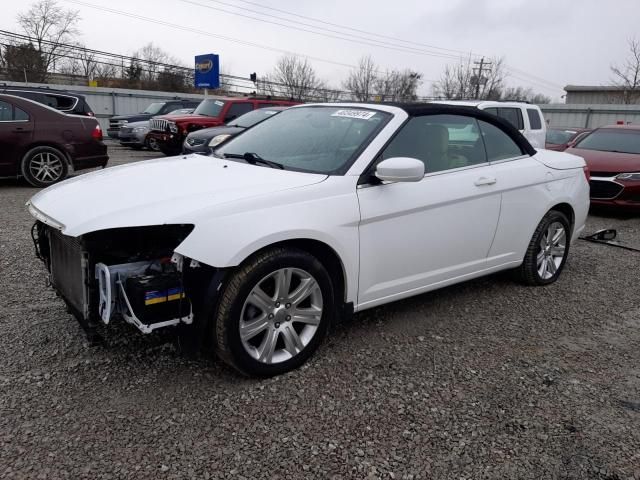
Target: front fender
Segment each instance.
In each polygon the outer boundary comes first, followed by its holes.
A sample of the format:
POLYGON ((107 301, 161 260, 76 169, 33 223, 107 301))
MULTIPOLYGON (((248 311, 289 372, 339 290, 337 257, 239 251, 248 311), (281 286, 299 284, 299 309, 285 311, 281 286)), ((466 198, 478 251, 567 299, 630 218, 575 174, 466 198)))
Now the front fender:
MULTIPOLYGON (((335 251, 342 263, 345 273, 347 302, 356 300, 359 265, 358 230, 360 215, 353 177, 340 177, 327 192, 327 182, 305 189, 304 198, 297 201, 289 198, 274 205, 240 211, 224 216, 217 216, 209 220, 194 219, 195 228, 187 238, 176 248, 176 252, 210 266, 218 268, 235 267, 257 251, 274 244, 290 240, 312 240, 323 243, 335 251), (352 184, 345 189, 347 183, 352 184)), ((294 196, 300 194, 292 191, 288 195, 294 196)))

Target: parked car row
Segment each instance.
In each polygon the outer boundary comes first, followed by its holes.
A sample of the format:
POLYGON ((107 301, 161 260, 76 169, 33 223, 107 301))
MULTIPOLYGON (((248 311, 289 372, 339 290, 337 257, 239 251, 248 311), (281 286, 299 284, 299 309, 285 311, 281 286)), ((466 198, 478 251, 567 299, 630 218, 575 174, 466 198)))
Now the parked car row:
MULTIPOLYGON (((70 171, 106 165, 108 158, 99 125, 95 119, 83 121, 66 114, 93 117, 93 112, 82 95, 60 90, 38 87, 21 87, 0 85, 3 98, 0 108, 0 141, 4 154, 0 160, 0 177, 23 177, 34 186, 47 186, 65 178, 70 171)), ((496 115, 511 124, 536 148, 568 152, 584 157, 591 172, 591 199, 593 205, 604 205, 640 211, 640 127, 615 125, 595 129, 579 128, 547 128, 541 112, 537 106, 516 102, 488 102, 450 101, 436 103, 471 107, 496 115)), ((202 100, 174 99, 163 102, 154 102, 140 114, 113 117, 110 121, 109 135, 120 140, 121 145, 136 149, 147 148, 168 154, 191 153, 208 153, 218 145, 288 108, 296 102, 247 98, 216 98, 202 100)), ((478 136, 472 126, 450 131, 450 140, 458 145, 455 150, 464 154, 465 142, 478 136)))

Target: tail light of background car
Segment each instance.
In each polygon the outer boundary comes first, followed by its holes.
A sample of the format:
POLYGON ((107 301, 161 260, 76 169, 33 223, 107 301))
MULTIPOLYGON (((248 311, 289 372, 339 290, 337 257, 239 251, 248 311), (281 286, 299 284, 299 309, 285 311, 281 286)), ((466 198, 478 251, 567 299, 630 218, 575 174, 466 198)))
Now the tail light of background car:
POLYGON ((586 164, 583 168, 583 171, 588 183, 590 180, 590 171, 588 166, 586 164))
POLYGON ((92 132, 92 138, 98 141, 102 141, 103 139, 102 129, 101 128, 99 124, 97 124, 95 128, 92 132))

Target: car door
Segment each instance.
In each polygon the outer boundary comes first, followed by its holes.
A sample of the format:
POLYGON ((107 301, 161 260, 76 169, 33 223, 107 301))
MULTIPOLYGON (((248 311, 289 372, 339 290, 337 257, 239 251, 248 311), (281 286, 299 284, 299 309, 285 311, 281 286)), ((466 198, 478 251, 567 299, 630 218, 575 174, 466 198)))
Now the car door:
POLYGON ((501 197, 496 188, 491 165, 487 162, 484 147, 475 118, 457 115, 429 115, 411 118, 383 151, 376 162, 393 157, 408 157, 417 158, 425 162, 426 175, 422 181, 413 183, 365 183, 357 188, 361 212, 360 234, 360 270, 358 303, 360 309, 404 297, 446 284, 484 270, 499 218, 501 197))
POLYGON ((31 141, 33 133, 33 121, 26 112, 9 102, 4 100, 0 100, 0 176, 14 176, 19 174, 21 157, 25 149, 31 141))
POLYGON ((496 126, 480 120, 479 125, 486 148, 487 158, 491 165, 492 175, 496 182, 493 187, 502 197, 500 216, 495 237, 487 259, 487 267, 494 268, 522 261, 525 251, 537 225, 546 212, 551 194, 554 188, 560 188, 562 177, 573 174, 560 170, 552 170, 521 150, 511 137, 496 126))

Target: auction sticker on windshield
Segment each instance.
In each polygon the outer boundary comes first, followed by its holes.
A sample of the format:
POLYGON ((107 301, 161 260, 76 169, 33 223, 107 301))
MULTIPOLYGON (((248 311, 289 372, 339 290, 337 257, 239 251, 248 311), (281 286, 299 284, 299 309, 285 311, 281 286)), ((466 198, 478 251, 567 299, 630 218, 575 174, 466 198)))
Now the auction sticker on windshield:
POLYGON ((339 110, 334 113, 331 116, 350 118, 355 118, 368 120, 369 119, 376 115, 376 112, 367 111, 361 110, 339 110))

